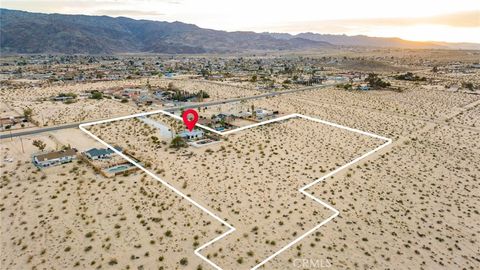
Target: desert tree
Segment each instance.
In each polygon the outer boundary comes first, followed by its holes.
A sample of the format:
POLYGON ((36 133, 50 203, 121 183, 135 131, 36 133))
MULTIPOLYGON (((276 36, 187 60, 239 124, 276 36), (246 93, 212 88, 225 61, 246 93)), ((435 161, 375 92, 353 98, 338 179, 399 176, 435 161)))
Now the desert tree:
POLYGON ((33 114, 33 110, 31 108, 27 107, 28 108, 24 108, 23 111, 23 115, 25 118, 26 119, 29 121, 30 121, 33 114))
POLYGON ((32 144, 36 147, 41 151, 42 151, 46 148, 46 144, 43 141, 39 140, 34 140, 32 144))

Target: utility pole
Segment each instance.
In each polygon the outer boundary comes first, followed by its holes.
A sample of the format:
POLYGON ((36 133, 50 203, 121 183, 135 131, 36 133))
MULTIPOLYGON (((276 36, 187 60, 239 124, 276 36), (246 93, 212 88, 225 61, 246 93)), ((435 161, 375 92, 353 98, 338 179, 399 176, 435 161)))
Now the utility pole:
POLYGON ((22 137, 20 136, 21 145, 22 149, 22 153, 25 153, 23 143, 22 137))

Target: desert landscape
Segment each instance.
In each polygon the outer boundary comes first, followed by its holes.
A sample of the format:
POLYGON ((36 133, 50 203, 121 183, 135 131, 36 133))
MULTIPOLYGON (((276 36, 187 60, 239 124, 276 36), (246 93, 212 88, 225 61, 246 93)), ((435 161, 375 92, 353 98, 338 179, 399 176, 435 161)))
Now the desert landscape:
MULTIPOLYGON (((298 113, 391 138, 393 143, 364 160, 309 188, 309 192, 338 209, 340 215, 261 267, 267 269, 294 269, 300 258, 322 258, 322 263, 341 268, 386 268, 400 264, 408 268, 458 268, 475 269, 478 265, 478 179, 480 152, 477 142, 480 96, 461 91, 452 91, 401 81, 403 90, 353 91, 331 86, 262 98, 209 106, 192 105, 204 119, 215 118, 218 114, 263 111, 278 112, 274 117, 298 113)), ((31 143, 40 139, 48 152, 71 146, 81 152, 94 147, 106 147, 77 129, 66 129, 2 140, 2 265, 9 269, 30 268, 199 269, 211 269, 210 265, 194 254, 194 250, 229 229, 140 170, 106 177, 82 158, 60 166, 39 169, 31 162, 32 156, 40 151, 31 143)), ((299 188, 358 156, 382 144, 380 140, 302 119, 290 119, 244 130, 224 137, 205 131, 204 136, 219 141, 213 145, 172 147, 173 136, 184 129, 178 120, 161 114, 151 114, 147 118, 165 125, 173 133, 167 136, 142 119, 134 118, 90 126, 89 131, 139 161, 148 169, 218 215, 237 230, 199 252, 224 269, 249 269, 331 215, 332 211, 298 192, 299 188)), ((40 100, 64 92, 82 93, 125 85, 129 87, 146 85, 146 79, 122 82, 69 84, 68 87, 50 86, 35 89, 37 96, 28 95, 28 86, 2 96, 2 101, 18 111, 25 106, 33 108, 33 120, 39 121, 44 112, 47 126, 72 122, 108 118, 151 110, 147 106, 139 107, 131 101, 124 103, 114 99, 81 99, 71 104, 40 100)), ((171 79, 148 79, 153 87, 168 88, 170 81, 186 92, 207 91, 210 96, 205 102, 260 94, 252 85, 250 90, 228 83, 218 84, 186 77, 171 79)), ((234 119, 232 128, 263 122, 256 118, 234 119)))
MULTIPOLYGON (((314 180, 326 172, 381 144, 382 141, 340 130, 333 127, 318 127, 319 123, 314 123, 301 119, 292 119, 280 124, 270 124, 229 136, 226 142, 191 150, 172 151, 166 139, 152 140, 149 136, 157 133, 152 128, 134 119, 93 126, 90 131, 112 145, 119 145, 124 149, 132 149, 129 154, 142 161, 152 170, 197 201, 212 209, 235 226, 236 231, 220 242, 209 247, 205 251, 207 258, 219 257, 219 264, 223 268, 251 268, 275 251, 277 245, 282 247, 306 230, 313 227, 320 220, 327 218, 329 213, 315 202, 298 192, 298 188, 314 180), (305 149, 318 149, 307 154, 305 149), (229 251, 228 256, 221 251, 229 251), (325 132, 334 135, 324 136, 325 132)), ((165 116, 154 115, 149 117, 163 123, 169 123, 165 116)))
MULTIPOLYGON (((381 36, 318 33, 312 30, 294 33, 213 30, 188 23, 129 18, 116 6, 113 17, 98 9, 87 15, 31 12, 0 8, 2 34, 0 64, 0 269, 160 269, 217 269, 286 269, 480 269, 480 44, 468 41, 417 41, 381 36)), ((304 5, 300 2, 290 6, 285 14, 274 11, 284 3, 272 3, 268 14, 283 16, 304 5)), ((447 20, 427 14, 422 19, 436 23, 447 20)), ((355 14, 377 10, 364 3, 355 14)), ((242 8, 232 2, 223 11, 242 8)), ((406 32, 414 21, 408 12, 409 26, 401 25, 406 32)), ((462 13, 452 17, 469 19, 471 15, 462 13)), ((263 8, 257 3, 248 14, 263 8)), ((425 37, 443 31, 425 31, 425 37)), ((140 17, 147 11, 131 10, 140 17)), ((368 22, 379 22, 374 15, 368 22)), ((121 4, 107 1, 101 5, 121 4)))

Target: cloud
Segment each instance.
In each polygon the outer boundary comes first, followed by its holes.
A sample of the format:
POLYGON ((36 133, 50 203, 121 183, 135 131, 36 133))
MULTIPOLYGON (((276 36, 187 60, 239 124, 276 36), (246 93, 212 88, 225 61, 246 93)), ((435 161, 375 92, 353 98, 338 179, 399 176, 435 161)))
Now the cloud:
POLYGON ((471 11, 461 12, 443 15, 426 18, 426 21, 430 21, 433 24, 445 25, 455 27, 480 27, 480 9, 475 11, 471 11))
POLYGON ((331 20, 300 21, 271 25, 262 29, 264 31, 271 31, 297 33, 311 31, 309 32, 328 33, 365 33, 375 29, 389 29, 387 28, 395 29, 424 26, 448 27, 454 29, 469 29, 473 32, 480 28, 480 11, 466 11, 461 12, 425 17, 417 17, 405 18, 407 17, 379 18, 347 19, 331 20))
POLYGON ((119 16, 124 16, 129 17, 129 16, 133 17, 140 16, 161 16, 166 14, 164 14, 159 12, 153 11, 129 10, 110 10, 104 9, 102 10, 98 10, 93 13, 95 15, 119 16))
POLYGON ((423 25, 427 24, 432 25, 441 25, 453 27, 480 27, 480 11, 466 11, 462 12, 426 17, 400 18, 383 18, 361 19, 339 20, 331 22, 342 24, 345 25, 368 26, 400 26, 423 25))
POLYGON ((154 11, 156 9, 163 9, 168 6, 177 6, 183 3, 184 0, 125 0, 123 1, 115 0, 40 0, 0 0, 2 8, 6 8, 36 12, 54 13, 75 14, 100 15, 121 16, 130 16, 134 17, 147 16, 154 16, 165 15, 154 11))
POLYGON ((298 28, 302 25, 320 25, 339 28, 355 28, 376 27, 393 26, 397 27, 402 26, 425 25, 440 25, 452 27, 476 28, 480 27, 480 11, 467 11, 463 12, 460 12, 427 17, 398 18, 379 18, 357 19, 333 20, 314 21, 304 22, 297 22, 290 25, 285 25, 285 28, 298 28))

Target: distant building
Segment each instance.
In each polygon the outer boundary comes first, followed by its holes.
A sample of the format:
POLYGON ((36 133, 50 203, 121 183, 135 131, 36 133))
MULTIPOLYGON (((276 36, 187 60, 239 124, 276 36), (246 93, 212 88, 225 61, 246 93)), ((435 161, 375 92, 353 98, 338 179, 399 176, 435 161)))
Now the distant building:
POLYGON ((133 100, 138 104, 152 105, 153 104, 153 100, 150 96, 146 95, 140 95, 142 96, 134 97, 133 100))
POLYGON ((123 90, 122 96, 125 97, 132 98, 137 97, 139 96, 148 94, 148 90, 144 89, 132 88, 127 88, 123 90))
POLYGON ((367 85, 362 85, 358 86, 358 89, 361 90, 366 91, 370 90, 370 87, 367 85))
POLYGON ((223 74, 214 74, 207 77, 209 78, 207 79, 212 80, 220 80, 224 78, 223 74))
POLYGON ((195 130, 189 131, 186 130, 178 134, 180 137, 189 140, 194 139, 198 139, 203 138, 204 134, 205 133, 201 130, 193 129, 195 130))
POLYGON ((75 98, 72 96, 55 96, 57 97, 53 97, 52 100, 55 101, 60 101, 64 102, 68 100, 72 100, 75 98))
POLYGON ((71 162, 72 160, 76 159, 77 155, 76 156, 77 151, 75 148, 71 148, 73 149, 70 149, 41 154, 33 156, 33 163, 38 167, 46 167, 58 165, 71 162))
POLYGON ((229 114, 222 113, 218 113, 220 114, 214 115, 212 116, 212 120, 215 122, 222 122, 220 121, 228 122, 234 120, 234 116, 229 114))
POLYGON ((153 95, 157 98, 161 99, 166 97, 167 95, 168 97, 168 93, 165 91, 158 90, 154 92, 153 91, 153 95))
POLYGON ((257 109, 256 108, 255 113, 257 119, 262 119, 268 117, 273 116, 274 113, 270 111, 262 109, 257 109))
MULTIPOLYGON (((96 148, 92 148, 84 152, 85 156, 92 160, 96 160, 105 159, 109 158, 115 154, 115 152, 109 148, 102 148, 100 149, 96 148)), ((118 147, 114 147, 116 150, 121 151, 122 151, 122 148, 118 147)))
POLYGON ((252 113, 247 111, 245 112, 239 112, 234 114, 234 117, 241 118, 247 118, 252 116, 252 113))
POLYGON ((22 116, 11 116, 9 117, 4 117, 0 118, 0 128, 9 128, 13 126, 18 123, 23 122, 23 123, 28 122, 26 118, 22 116))

